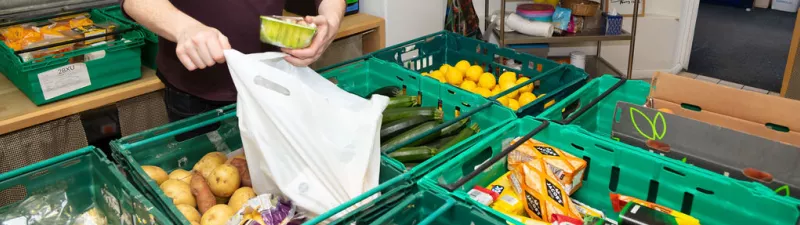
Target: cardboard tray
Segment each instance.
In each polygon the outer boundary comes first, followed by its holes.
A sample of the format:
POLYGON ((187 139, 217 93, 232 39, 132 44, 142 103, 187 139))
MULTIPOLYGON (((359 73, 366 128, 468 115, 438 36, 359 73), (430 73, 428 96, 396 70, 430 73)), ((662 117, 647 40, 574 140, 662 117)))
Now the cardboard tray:
POLYGON ((784 143, 752 135, 720 126, 659 111, 639 105, 619 101, 615 110, 612 132, 612 138, 625 143, 639 147, 664 156, 682 161, 739 180, 760 182, 773 190, 778 194, 800 198, 800 152, 800 148, 784 143))
POLYGON ((800 147, 800 106, 800 101, 748 91, 733 88, 661 72, 657 72, 653 78, 648 104, 651 108, 660 109, 668 109, 676 115, 712 124, 726 128, 800 147))

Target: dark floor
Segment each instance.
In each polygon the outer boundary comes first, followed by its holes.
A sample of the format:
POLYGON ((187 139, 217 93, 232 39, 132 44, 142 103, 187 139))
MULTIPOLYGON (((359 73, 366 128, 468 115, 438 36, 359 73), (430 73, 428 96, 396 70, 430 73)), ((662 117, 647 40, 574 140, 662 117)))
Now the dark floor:
POLYGON ((781 84, 786 62, 796 14, 774 10, 754 8, 750 13, 742 8, 737 8, 729 6, 700 3, 688 71, 694 73, 723 80, 771 91, 780 91, 781 84))

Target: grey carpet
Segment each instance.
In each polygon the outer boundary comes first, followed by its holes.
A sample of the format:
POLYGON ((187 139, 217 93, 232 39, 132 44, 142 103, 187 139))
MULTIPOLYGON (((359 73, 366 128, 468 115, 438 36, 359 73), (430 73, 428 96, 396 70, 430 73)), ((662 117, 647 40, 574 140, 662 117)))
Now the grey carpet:
POLYGON ((796 14, 768 9, 762 9, 754 8, 750 13, 744 9, 727 6, 701 3, 699 7, 688 71, 693 73, 776 92, 780 90, 783 74, 785 67, 796 14))

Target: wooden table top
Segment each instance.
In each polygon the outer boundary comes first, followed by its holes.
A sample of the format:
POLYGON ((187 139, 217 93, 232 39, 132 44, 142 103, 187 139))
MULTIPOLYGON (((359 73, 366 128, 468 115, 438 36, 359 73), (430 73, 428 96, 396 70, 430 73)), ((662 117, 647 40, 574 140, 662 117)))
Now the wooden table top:
MULTIPOLYGON (((146 67, 142 67, 143 78, 125 83, 44 105, 38 107, 32 102, 15 86, 4 76, 0 75, 0 135, 8 133, 49 121, 107 105, 123 100, 159 90, 165 87, 155 75, 155 71, 146 67)), ((383 24, 384 19, 366 14, 361 13, 347 16, 343 20, 336 37, 340 38, 374 29, 383 24)))

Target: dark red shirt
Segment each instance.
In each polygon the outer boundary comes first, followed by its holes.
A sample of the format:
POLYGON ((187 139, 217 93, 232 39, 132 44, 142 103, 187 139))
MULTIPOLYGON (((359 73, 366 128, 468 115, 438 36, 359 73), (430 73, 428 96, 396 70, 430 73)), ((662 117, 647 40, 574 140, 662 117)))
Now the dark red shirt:
MULTIPOLYGON (((286 5, 286 0, 171 0, 170 2, 178 9, 202 23, 206 25, 217 29, 228 38, 232 48, 246 54, 270 51, 280 51, 274 46, 262 43, 259 38, 260 21, 259 16, 264 15, 281 15, 286 5)), ((156 64, 163 80, 167 85, 201 98, 214 101, 235 101, 237 93, 229 73, 227 64, 219 64, 203 69, 188 71, 179 60, 176 55, 176 43, 170 41, 160 37, 158 46, 159 50, 156 60, 156 64)), ((311 6, 318 6, 321 0, 289 0, 291 5, 299 4, 293 1, 302 2, 303 8, 311 6)))

